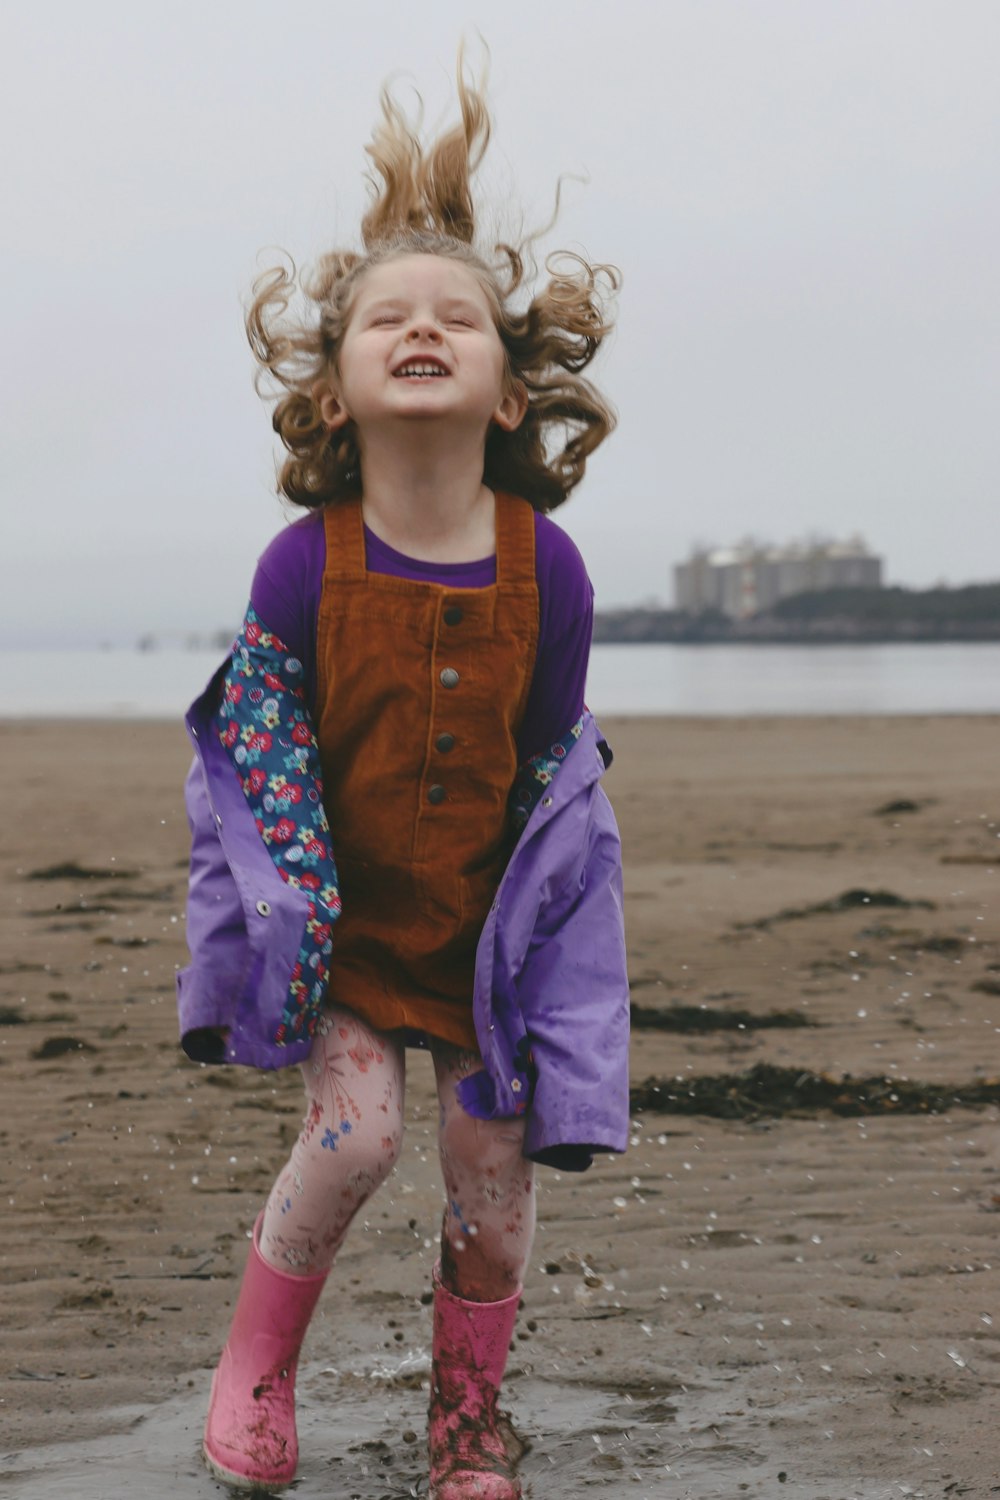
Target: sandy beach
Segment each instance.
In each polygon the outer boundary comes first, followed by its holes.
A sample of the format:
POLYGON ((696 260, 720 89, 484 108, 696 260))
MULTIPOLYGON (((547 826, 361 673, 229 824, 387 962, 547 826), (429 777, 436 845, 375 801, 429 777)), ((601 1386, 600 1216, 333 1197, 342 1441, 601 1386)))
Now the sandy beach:
MULTIPOLYGON (((557 1500, 598 1490, 639 1500, 749 1496, 836 1500, 1000 1494, 1000 1170, 1000 1016, 998 723, 995 718, 606 720, 616 759, 606 781, 624 838, 637 1109, 630 1151, 580 1176, 540 1173, 539 1232, 506 1390, 516 1426, 531 1443, 523 1468, 534 1496, 557 1500)), ((196 1068, 177 1049, 173 973, 183 963, 187 838, 180 788, 190 755, 180 725, 125 721, 5 724, 0 741, 14 811, 0 855, 0 1067, 3 1201, 0 1486, 9 1496, 201 1500, 222 1493, 198 1463, 199 1427, 256 1211, 299 1125, 299 1077, 196 1068)), ((426 1496, 422 1443, 430 1324, 427 1292, 440 1211, 429 1064, 411 1053, 407 1140, 399 1169, 352 1231, 303 1352, 300 1498, 426 1496)))

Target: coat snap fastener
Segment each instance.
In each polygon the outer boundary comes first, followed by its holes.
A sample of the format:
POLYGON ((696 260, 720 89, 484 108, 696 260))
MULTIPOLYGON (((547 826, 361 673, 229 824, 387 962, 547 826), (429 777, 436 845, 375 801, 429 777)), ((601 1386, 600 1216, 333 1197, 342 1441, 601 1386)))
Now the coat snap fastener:
POLYGON ((445 608, 443 612, 443 618, 445 623, 450 626, 455 626, 462 622, 464 615, 462 608, 456 605, 452 605, 445 608))
POLYGON ((542 799, 541 805, 544 807, 550 807, 553 802, 553 798, 551 796, 547 796, 542 799))
POLYGON ((459 673, 453 668, 448 667, 442 670, 439 677, 441 684, 446 688, 450 689, 456 687, 460 681, 459 673))
POLYGON ((256 912, 263 917, 268 917, 271 913, 271 905, 265 900, 258 900, 256 904, 256 912))
POLYGON ((518 1093, 520 1092, 522 1087, 521 1082, 518 1078, 514 1078, 511 1082, 511 1088, 513 1092, 518 1093))
POLYGON ((445 732, 438 736, 435 742, 435 746, 438 751, 442 753, 448 753, 454 748, 456 741, 453 734, 445 732))
POLYGON ((223 821, 221 815, 215 813, 215 820, 218 827, 222 827, 223 821))
POLYGON ((427 795, 429 802, 436 805, 441 803, 445 800, 446 794, 446 788, 438 783, 429 788, 427 795))

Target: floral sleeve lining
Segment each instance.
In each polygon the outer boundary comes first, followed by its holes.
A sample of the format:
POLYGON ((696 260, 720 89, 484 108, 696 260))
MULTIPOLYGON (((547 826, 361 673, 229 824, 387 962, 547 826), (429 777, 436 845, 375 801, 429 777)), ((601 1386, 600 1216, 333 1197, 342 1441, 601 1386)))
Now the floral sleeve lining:
POLYGON ((332 928, 341 911, 338 880, 324 807, 318 746, 306 700, 302 663, 289 654, 284 643, 265 626, 250 607, 235 643, 215 721, 220 740, 236 771, 260 835, 283 881, 308 893, 307 921, 274 1041, 280 1045, 314 1035, 325 995, 332 928))
POLYGON ((570 751, 580 738, 583 726, 582 716, 568 733, 544 751, 532 757, 519 768, 509 797, 509 814, 515 836, 519 837, 536 806, 570 751))

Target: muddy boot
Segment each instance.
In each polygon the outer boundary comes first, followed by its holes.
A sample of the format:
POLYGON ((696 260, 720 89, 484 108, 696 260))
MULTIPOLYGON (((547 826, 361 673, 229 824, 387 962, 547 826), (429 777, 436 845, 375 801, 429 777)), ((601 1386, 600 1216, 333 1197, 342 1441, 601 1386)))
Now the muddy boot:
POLYGON ((262 1259, 257 1243, 261 1222, 258 1218, 229 1336, 213 1378, 203 1446, 204 1458, 212 1475, 234 1487, 268 1492, 281 1489, 294 1478, 298 1455, 294 1402, 296 1369, 301 1343, 328 1273, 297 1277, 275 1269, 262 1259))
POLYGON ((504 1301, 489 1303, 468 1302, 446 1291, 436 1267, 434 1275, 433 1357, 429 1421, 430 1500, 519 1500, 523 1492, 514 1472, 513 1450, 518 1444, 505 1418, 498 1413, 497 1402, 520 1297, 520 1289, 504 1301))

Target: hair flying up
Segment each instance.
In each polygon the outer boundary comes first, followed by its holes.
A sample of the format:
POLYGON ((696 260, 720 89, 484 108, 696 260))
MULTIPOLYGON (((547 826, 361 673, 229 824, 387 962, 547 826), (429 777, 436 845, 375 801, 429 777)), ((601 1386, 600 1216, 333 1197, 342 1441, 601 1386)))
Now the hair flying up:
POLYGON ((517 246, 501 243, 485 251, 478 243, 472 180, 488 145, 492 126, 482 89, 466 82, 460 53, 457 86, 462 122, 426 145, 386 87, 381 94, 381 115, 369 145, 371 203, 361 222, 361 250, 332 250, 321 258, 312 274, 299 280, 294 265, 276 267, 257 280, 245 324, 258 365, 258 389, 269 374, 278 389, 272 423, 286 450, 277 488, 293 503, 312 508, 359 493, 361 485, 359 454, 352 423, 332 434, 324 425, 312 393, 317 382, 335 368, 359 281, 372 266, 409 254, 435 254, 459 260, 477 275, 491 304, 507 363, 507 379, 523 384, 529 405, 522 424, 512 433, 493 428, 487 437, 483 479, 489 487, 521 495, 544 512, 561 504, 583 476, 587 458, 614 428, 612 407, 583 375, 611 326, 606 300, 620 285, 617 270, 562 251, 546 258, 544 284, 530 296, 534 273, 529 236, 517 246), (299 286, 306 297, 306 312, 298 319, 290 313, 299 286), (522 286, 530 297, 520 311, 511 303, 522 286))

